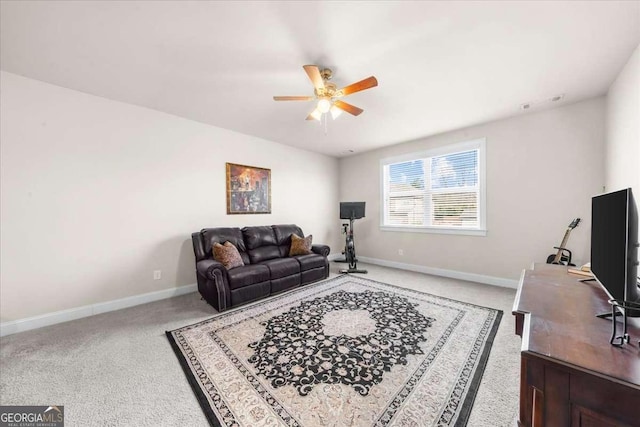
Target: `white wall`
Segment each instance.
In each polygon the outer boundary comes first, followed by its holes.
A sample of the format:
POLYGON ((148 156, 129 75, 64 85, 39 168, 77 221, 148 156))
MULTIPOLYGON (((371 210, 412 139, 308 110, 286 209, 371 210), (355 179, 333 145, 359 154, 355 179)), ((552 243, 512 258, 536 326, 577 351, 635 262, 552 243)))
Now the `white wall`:
POLYGON ((330 244, 335 252, 340 249, 340 236, 336 211, 338 200, 338 163, 336 159, 131 105, 100 98, 3 72, 1 76, 1 259, 0 314, 3 322, 195 283, 194 262, 190 233, 205 227, 297 223, 318 242, 330 244), (270 168, 272 172, 272 215, 226 215, 225 161, 270 168), (152 270, 162 270, 162 280, 153 281, 152 270))
MULTIPOLYGON (((606 99, 607 110, 606 121, 606 167, 606 191, 614 191, 631 187, 636 203, 640 206, 640 44, 635 50, 625 66, 609 89, 606 99)), ((640 241, 640 229, 639 229, 638 241, 640 241)))
POLYGON ((638 46, 623 69, 609 89, 606 99, 607 112, 606 119, 606 134, 607 138, 606 151, 606 191, 614 191, 626 188, 631 186, 636 199, 640 199, 640 46, 638 46))
POLYGON ((600 192, 604 183, 604 176, 605 100, 601 97, 559 108, 527 114, 471 127, 346 158, 340 160, 341 188, 340 197, 341 201, 362 200, 367 202, 367 217, 356 222, 356 240, 359 255, 380 260, 512 280, 517 279, 522 269, 530 267, 532 262, 544 262, 559 244, 570 221, 577 216, 585 221, 571 233, 568 245, 578 263, 589 260, 590 208, 591 196, 600 192), (380 231, 380 225, 380 159, 483 137, 487 140, 487 233, 486 237, 380 231), (397 254, 403 248, 404 256, 397 254))
POLYGON ((570 220, 578 216, 585 221, 572 233, 569 244, 578 262, 589 261, 590 196, 601 192, 605 181, 608 191, 631 186, 640 200, 640 136, 640 48, 635 51, 604 99, 600 98, 558 108, 479 125, 338 160, 154 111, 77 92, 4 72, 0 73, 1 93, 1 211, 0 318, 2 322, 194 283, 193 258, 189 234, 205 226, 237 226, 296 222, 318 242, 329 243, 336 254, 343 244, 335 219, 337 201, 367 200, 367 218, 355 222, 359 256, 515 280, 522 269, 552 253, 570 220), (385 232, 379 231, 379 159, 480 137, 487 137, 488 235, 481 237, 385 232), (226 215, 224 165, 226 161, 272 168, 273 211, 271 215, 226 215), (163 280, 152 281, 152 270, 163 270, 163 280))

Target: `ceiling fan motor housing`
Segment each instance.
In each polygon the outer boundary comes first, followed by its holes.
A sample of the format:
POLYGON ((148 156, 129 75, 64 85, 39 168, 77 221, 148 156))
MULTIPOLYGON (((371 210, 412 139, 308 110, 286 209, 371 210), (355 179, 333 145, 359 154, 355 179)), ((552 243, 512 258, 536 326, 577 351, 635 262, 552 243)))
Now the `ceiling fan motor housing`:
POLYGON ((323 80, 327 81, 331 79, 333 73, 331 69, 327 68, 320 70, 320 74, 323 79, 323 80))
POLYGON ((323 97, 336 97, 340 96, 339 92, 335 84, 330 82, 325 81, 324 86, 324 88, 318 88, 314 89, 314 92, 316 96, 320 98, 323 97))

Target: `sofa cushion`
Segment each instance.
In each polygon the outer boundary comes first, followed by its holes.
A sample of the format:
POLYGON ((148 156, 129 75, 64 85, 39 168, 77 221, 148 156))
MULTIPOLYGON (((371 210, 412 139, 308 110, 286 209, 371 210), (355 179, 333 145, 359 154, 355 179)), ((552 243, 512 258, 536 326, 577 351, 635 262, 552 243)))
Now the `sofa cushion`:
POLYGON ((203 241, 204 250, 209 257, 213 257, 213 253, 212 249, 214 244, 217 243, 223 244, 228 241, 237 248, 245 264, 251 263, 246 252, 246 248, 243 237, 242 231, 238 228, 230 228, 220 227, 218 228, 209 228, 201 230, 201 233, 203 241))
POLYGON ((229 287, 231 289, 235 289, 261 282, 269 281, 270 277, 270 271, 268 267, 264 265, 255 265, 246 265, 240 268, 232 269, 228 271, 229 287))
POLYGON ((254 226, 252 227, 244 227, 242 230, 242 234, 244 238, 244 242, 246 243, 247 250, 255 249, 264 246, 277 245, 274 230, 269 226, 254 226))
POLYGON ((268 226, 257 226, 253 227, 246 227, 241 230, 247 247, 247 251, 251 264, 263 262, 270 259, 282 257, 282 255, 276 243, 276 239, 272 227, 268 226))
POLYGON ((284 224, 282 225, 275 225, 271 228, 273 228, 276 240, 276 244, 280 246, 290 246, 291 242, 291 235, 295 234, 299 236, 304 236, 301 228, 294 224, 284 224))
POLYGON ((293 257, 295 259, 300 263, 301 272, 315 268, 324 267, 326 262, 326 258, 317 254, 313 253, 306 255, 301 255, 293 257))
POLYGON ((276 258, 264 262, 260 265, 266 265, 270 271, 271 279, 277 279, 296 274, 300 274, 300 266, 299 262, 295 259, 291 258, 276 258))
POLYGON ((227 270, 232 269, 238 267, 244 266, 244 263, 237 249, 234 245, 227 241, 224 245, 216 242, 213 247, 213 256, 215 260, 223 264, 223 265, 227 270))
POLYGON ((285 257, 289 256, 290 247, 291 243, 291 235, 295 234, 299 236, 304 236, 301 228, 294 224, 283 224, 281 225, 274 225, 272 226, 276 238, 276 242, 280 250, 280 256, 285 257))
POLYGON ((301 237, 295 234, 291 234, 291 244, 289 252, 289 256, 304 255, 312 253, 311 249, 312 245, 312 235, 308 235, 307 237, 301 237))
POLYGON ((276 258, 280 258, 281 256, 278 246, 264 246, 253 250, 249 250, 248 254, 250 258, 252 264, 260 263, 269 260, 276 258))

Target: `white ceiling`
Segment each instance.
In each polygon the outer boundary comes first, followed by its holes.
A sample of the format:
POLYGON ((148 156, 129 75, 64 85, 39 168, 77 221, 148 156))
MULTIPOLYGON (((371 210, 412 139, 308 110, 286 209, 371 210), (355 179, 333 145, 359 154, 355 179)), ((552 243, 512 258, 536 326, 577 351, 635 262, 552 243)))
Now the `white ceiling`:
POLYGON ((409 2, 387 1, 313 2, 61 1, 1 1, 0 65, 3 70, 103 97, 139 105, 262 138, 335 156, 372 149, 521 113, 519 104, 534 101, 532 111, 604 94, 640 41, 640 1, 502 2, 409 2), (324 125, 303 120, 313 108, 312 102, 273 102, 272 95, 312 95, 313 88, 301 66, 305 63, 334 69, 334 82, 341 87, 374 74, 380 86, 348 97, 344 100, 366 110, 359 118, 346 114, 324 125), (541 102, 557 94, 567 94, 560 103, 541 102))

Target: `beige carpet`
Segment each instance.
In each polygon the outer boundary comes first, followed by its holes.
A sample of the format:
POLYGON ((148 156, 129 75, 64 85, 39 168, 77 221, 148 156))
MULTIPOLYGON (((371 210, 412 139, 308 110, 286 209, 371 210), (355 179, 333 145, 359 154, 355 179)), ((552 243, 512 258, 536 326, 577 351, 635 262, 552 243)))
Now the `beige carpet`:
MULTIPOLYGON (((0 405, 64 405, 67 426, 100 426, 104 425, 131 426, 207 426, 207 421, 163 332, 206 319, 216 312, 200 300, 197 293, 166 300, 1 338, 0 343, 0 405)), ((367 278, 502 310, 505 314, 499 328, 475 403, 469 419, 469 426, 512 426, 518 405, 519 358, 520 338, 514 335, 514 321, 510 313, 516 290, 489 286, 363 264, 369 271, 367 278)), ((335 273, 342 266, 333 263, 332 269, 335 273)))

